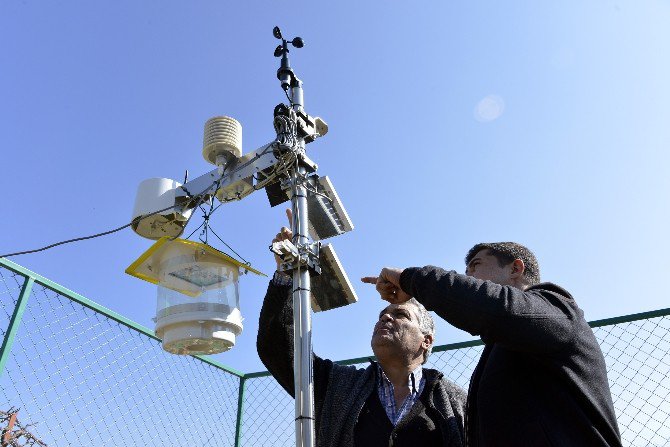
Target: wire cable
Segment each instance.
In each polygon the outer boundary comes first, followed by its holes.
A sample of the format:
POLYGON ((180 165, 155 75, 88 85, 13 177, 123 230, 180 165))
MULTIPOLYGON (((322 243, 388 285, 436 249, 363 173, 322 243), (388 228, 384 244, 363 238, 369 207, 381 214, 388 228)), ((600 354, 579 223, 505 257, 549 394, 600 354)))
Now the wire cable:
POLYGON ((216 238, 221 242, 239 258, 243 263, 247 265, 251 265, 250 262, 245 259, 240 255, 229 245, 219 237, 217 233, 210 227, 209 229, 216 238))
POLYGON ((196 232, 205 224, 205 221, 203 221, 194 231, 189 234, 185 239, 188 239, 196 232))
POLYGON ((284 90, 284 92, 289 102, 291 108, 294 104, 292 100, 289 95, 287 90, 284 90))
MULTIPOLYGON (((0 255, 0 258, 4 258, 26 254, 29 254, 44 251, 61 245, 95 238, 111 234, 122 230, 131 226, 137 221, 163 212, 175 208, 175 204, 168 207, 146 214, 137 217, 130 222, 122 226, 103 232, 87 236, 79 237, 58 242, 41 248, 11 253, 0 255)), ((223 176, 223 175, 200 193, 191 197, 199 199, 194 208, 199 207, 207 193, 213 186, 220 182, 223 176)), ((184 226, 186 227, 193 215, 191 213, 184 226)), ((184 187, 183 189, 189 196, 190 194, 184 187)))
MULTIPOLYGON (((208 187, 195 196, 192 196, 198 198, 196 204, 192 206, 193 209, 198 208, 205 213, 201 206, 204 201, 204 198, 209 194, 205 194, 215 186, 216 186, 214 190, 215 192, 219 189, 221 182, 224 178, 227 167, 226 165, 218 178, 208 187)), ((194 214, 191 213, 184 225, 184 228, 189 224, 194 214)), ((171 240, 175 240, 179 236, 171 237, 171 240)), ((210 197, 211 201, 213 205, 213 197, 210 197)), ((182 186, 182 188, 188 193, 188 191, 182 186)), ((202 226, 197 228, 203 227, 202 226)))
MULTIPOLYGON (((9 253, 0 255, 0 258, 5 258, 44 251, 58 246, 108 235, 122 230, 131 226, 137 221, 163 212, 175 208, 175 204, 163 209, 147 214, 139 216, 132 221, 122 226, 96 234, 69 239, 52 244, 36 249, 9 253)), ((207 188, 198 194, 192 195, 182 184, 182 190, 186 192, 191 198, 196 200, 196 204, 190 208, 200 208, 208 191, 215 186, 217 191, 226 173, 225 167, 222 174, 207 188)), ((280 160, 274 168, 273 173, 284 169, 293 162, 292 157, 285 157, 285 159, 280 160)), ((218 209, 222 204, 232 200, 222 200, 220 204, 215 208, 213 206, 213 199, 210 208, 210 214, 218 209)), ((235 171, 244 168, 254 161, 254 157, 236 168, 235 171)), ((255 157, 256 159, 268 153, 273 145, 269 145, 263 152, 255 157)), ((193 212, 189 217, 184 225, 185 228, 193 216, 193 212)), ((263 182, 265 183, 269 182, 270 177, 263 182)), ((258 189, 265 186, 258 186, 258 189)), ((172 240, 176 239, 175 236, 172 240)))
POLYGON ((172 206, 153 212, 149 214, 140 216, 129 223, 114 229, 99 233, 93 235, 75 238, 59 242, 37 249, 18 252, 0 255, 0 258, 3 258, 44 251, 51 248, 62 245, 74 242, 95 238, 114 233, 124 229, 132 225, 136 220, 154 215, 174 208, 174 204, 172 206))
POLYGON ((305 188, 308 191, 316 195, 321 196, 328 200, 331 204, 334 203, 333 199, 331 198, 327 195, 323 193, 319 192, 315 189, 313 189, 309 188, 304 181, 302 184, 305 188))

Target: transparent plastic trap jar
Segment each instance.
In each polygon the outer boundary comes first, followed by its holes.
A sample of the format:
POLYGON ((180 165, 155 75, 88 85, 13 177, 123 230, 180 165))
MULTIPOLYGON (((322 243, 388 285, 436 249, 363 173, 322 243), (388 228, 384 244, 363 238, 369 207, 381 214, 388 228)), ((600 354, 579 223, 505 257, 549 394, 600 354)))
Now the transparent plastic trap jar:
POLYGON ((155 320, 155 334, 162 339, 163 350, 174 354, 187 355, 215 354, 229 350, 235 345, 236 338, 242 331, 242 318, 239 307, 239 281, 240 269, 260 273, 208 245, 186 240, 164 238, 159 241, 125 271, 130 274, 157 284, 157 304, 155 320))

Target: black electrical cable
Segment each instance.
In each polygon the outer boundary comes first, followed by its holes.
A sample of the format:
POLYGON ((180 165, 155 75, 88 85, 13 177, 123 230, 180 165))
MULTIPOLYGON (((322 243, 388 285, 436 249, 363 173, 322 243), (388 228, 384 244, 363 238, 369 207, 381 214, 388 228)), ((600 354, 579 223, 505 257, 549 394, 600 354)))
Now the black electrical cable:
MULTIPOLYGON (((211 231, 213 235, 238 257, 245 265, 250 265, 250 262, 245 259, 219 236, 209 224, 209 220, 212 214, 221 206, 230 200, 221 200, 221 203, 215 207, 213 199, 211 200, 209 212, 202 207, 202 200, 200 200, 197 206, 203 214, 204 219, 200 226, 199 226, 192 232, 189 235, 186 239, 188 239, 200 229, 204 227, 203 231, 205 235, 205 240, 199 239, 207 245, 209 245, 208 242, 207 232, 211 231)), ((214 183, 217 187, 217 191, 225 172, 225 167, 223 172, 219 179, 214 183)))
POLYGON ((329 201, 332 205, 334 203, 333 199, 332 199, 327 195, 323 193, 319 192, 314 189, 312 189, 303 184, 306 190, 316 195, 323 197, 329 201))
POLYGON ((174 205, 154 212, 149 214, 140 216, 129 223, 117 228, 107 231, 88 236, 80 237, 67 240, 56 243, 37 249, 18 252, 0 255, 1 258, 5 258, 7 257, 33 253, 43 251, 60 245, 99 237, 114 233, 124 229, 130 226, 137 220, 141 218, 149 217, 167 210, 174 208, 174 205))
POLYGON ((188 239, 196 232, 200 229, 202 228, 202 227, 205 223, 204 219, 203 222, 191 233, 184 239, 188 239))
MULTIPOLYGON (((58 242, 38 249, 17 252, 0 255, 0 258, 4 258, 26 254, 34 253, 44 251, 54 247, 70 243, 96 238, 117 232, 129 227, 139 220, 175 208, 175 204, 163 209, 147 214, 139 216, 129 223, 114 229, 88 236, 80 237, 58 242)), ((194 208, 199 207, 202 202, 206 192, 210 190, 212 186, 219 184, 224 174, 210 185, 210 186, 200 193, 191 197, 199 199, 194 208)), ((185 224, 184 227, 189 223, 192 216, 191 214, 185 224)), ((189 194, 185 188, 183 189, 189 194)))
POLYGON ((209 230, 214 234, 217 239, 221 242, 237 256, 243 263, 247 265, 251 265, 250 262, 249 262, 236 252, 233 248, 220 238, 216 232, 210 226, 209 230))
MULTIPOLYGON (((4 258, 26 254, 30 254, 47 250, 61 245, 100 237, 120 231, 131 226, 135 221, 175 208, 173 204, 172 206, 144 215, 138 217, 129 223, 111 230, 87 236, 79 237, 62 241, 37 249, 4 254, 0 255, 0 258, 4 258)), ((202 192, 196 195, 191 195, 183 184, 182 189, 192 198, 197 198, 196 205, 191 208, 200 208, 207 191, 209 191, 214 185, 218 189, 227 169, 224 169, 221 176, 202 192)), ((210 208, 209 216, 228 200, 220 202, 223 202, 214 208, 213 199, 210 208)), ((270 148, 268 147, 260 154, 255 157, 258 158, 266 154, 270 148)), ((251 159, 237 168, 240 169, 246 166, 254 160, 251 159)), ((191 213, 184 226, 185 228, 193 216, 191 213)), ((196 231, 202 227, 201 224, 189 237, 193 235, 196 231)), ((226 244, 233 252, 235 251, 226 244)), ((238 255, 242 260, 242 257, 238 255)))
POLYGON ((287 90, 284 90, 284 92, 288 100, 291 107, 294 105, 294 104, 292 100, 289 95, 287 90))

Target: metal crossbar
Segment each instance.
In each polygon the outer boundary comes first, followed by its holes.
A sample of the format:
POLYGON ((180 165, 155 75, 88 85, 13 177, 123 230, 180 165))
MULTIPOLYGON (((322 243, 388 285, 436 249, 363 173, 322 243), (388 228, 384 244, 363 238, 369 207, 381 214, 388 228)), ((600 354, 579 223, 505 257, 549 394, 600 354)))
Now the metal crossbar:
MULTIPOLYGON (((18 409, 18 421, 48 446, 168 446, 291 446, 294 442, 293 400, 267 372, 245 374, 203 357, 174 356, 164 352, 152 331, 12 262, 0 258, 0 410, 18 409)), ((624 446, 670 446, 670 309, 596 321, 591 324, 605 356, 614 403, 624 446)), ((441 371, 451 380, 466 389, 482 350, 482 343, 478 340, 435 347, 427 365, 441 371)), ((374 356, 338 361, 342 364, 365 367, 374 356)))

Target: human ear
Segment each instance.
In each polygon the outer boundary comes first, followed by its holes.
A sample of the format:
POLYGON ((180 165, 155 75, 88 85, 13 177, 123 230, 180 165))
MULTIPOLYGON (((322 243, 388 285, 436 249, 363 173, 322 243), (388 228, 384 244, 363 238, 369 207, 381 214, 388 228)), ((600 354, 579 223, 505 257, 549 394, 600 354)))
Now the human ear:
POLYGON ((425 334, 424 336, 424 340, 422 344, 422 348, 423 347, 427 350, 429 347, 433 345, 433 336, 429 334, 425 334))
POLYGON ((525 266, 523 261, 520 259, 515 259, 512 264, 511 275, 512 278, 521 278, 525 270, 525 266))

